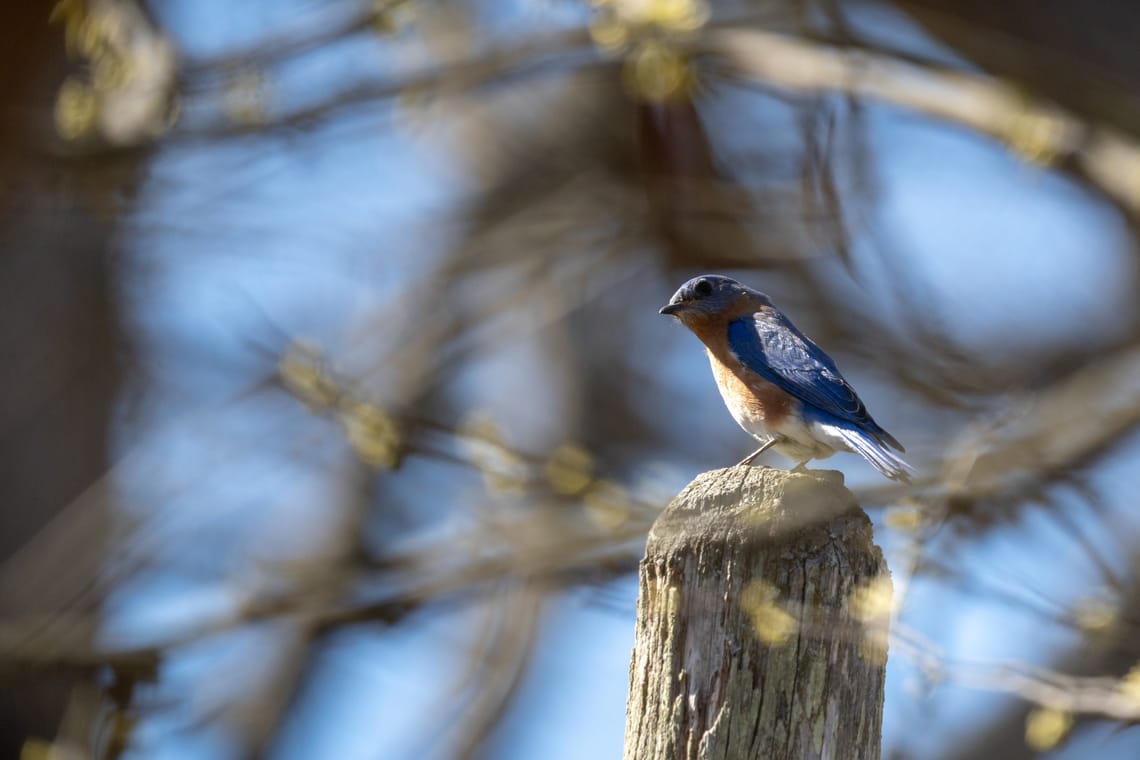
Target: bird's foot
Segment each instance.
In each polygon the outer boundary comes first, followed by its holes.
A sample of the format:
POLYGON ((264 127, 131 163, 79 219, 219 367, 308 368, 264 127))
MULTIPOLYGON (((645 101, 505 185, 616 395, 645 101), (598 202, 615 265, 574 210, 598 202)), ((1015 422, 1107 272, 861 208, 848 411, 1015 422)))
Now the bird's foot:
POLYGON ((734 467, 737 467, 745 465, 749 465, 758 457, 758 452, 753 452, 753 453, 744 458, 734 465, 734 467))
POLYGON ((733 466, 738 467, 744 465, 749 465, 761 454, 776 443, 777 438, 772 438, 755 451, 733 466))

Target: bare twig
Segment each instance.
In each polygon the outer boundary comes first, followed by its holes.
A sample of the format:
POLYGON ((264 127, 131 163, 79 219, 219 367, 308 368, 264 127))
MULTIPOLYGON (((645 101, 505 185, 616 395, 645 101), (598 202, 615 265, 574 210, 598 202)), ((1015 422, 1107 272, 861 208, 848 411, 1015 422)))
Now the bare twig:
POLYGON ((779 88, 806 93, 835 91, 872 99, 966 127, 1006 143, 1031 160, 1046 163, 1072 157, 1088 179, 1136 216, 1140 212, 1140 147, 1135 140, 1113 129, 1090 124, 1074 113, 1030 97, 1012 85, 988 77, 925 66, 867 50, 831 46, 757 28, 717 28, 708 30, 701 43, 709 52, 724 56, 741 74, 779 88))

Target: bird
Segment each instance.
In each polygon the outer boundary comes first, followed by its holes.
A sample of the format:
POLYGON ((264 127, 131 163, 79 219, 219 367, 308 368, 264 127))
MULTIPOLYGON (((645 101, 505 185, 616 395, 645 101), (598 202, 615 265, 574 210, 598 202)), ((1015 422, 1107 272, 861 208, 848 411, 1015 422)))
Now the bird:
POLYGON ((763 445, 736 465, 748 465, 770 447, 798 462, 794 470, 802 470, 812 459, 824 459, 841 450, 859 454, 887 478, 908 483, 915 470, 895 452, 904 453, 905 448, 873 419, 851 385, 842 376, 831 357, 805 335, 772 302, 767 295, 724 275, 704 274, 686 281, 658 313, 676 318, 704 344, 722 400, 737 423, 763 445))

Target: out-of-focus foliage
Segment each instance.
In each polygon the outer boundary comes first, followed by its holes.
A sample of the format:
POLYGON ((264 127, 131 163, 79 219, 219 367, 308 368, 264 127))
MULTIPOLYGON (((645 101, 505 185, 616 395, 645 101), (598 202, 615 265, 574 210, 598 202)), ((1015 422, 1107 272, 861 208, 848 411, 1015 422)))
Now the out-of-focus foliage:
MULTIPOLYGON (((634 580, 645 534, 660 508, 696 471, 737 461, 751 446, 720 405, 696 342, 655 313, 680 281, 699 271, 727 271, 769 293, 839 364, 921 472, 910 486, 883 482, 853 456, 832 459, 875 520, 893 574, 855 594, 851 611, 869 625, 867 655, 889 654, 885 757, 1136 757, 1140 752, 1140 517, 1131 504, 1140 451, 1140 278, 1136 234, 1140 205, 1140 13, 1127 2, 616 0, 250 2, 61 0, 53 7, 3 10, 0 131, 4 393, 0 399, 0 678, 0 751, 27 757, 607 757, 619 754, 626 673, 587 659, 602 649, 624 664, 632 637, 634 580)), ((763 640, 777 647, 795 622, 775 589, 751 585, 742 601, 763 640)))
POLYGON ((114 146, 133 145, 160 136, 169 126, 178 111, 173 104, 176 69, 175 56, 167 39, 146 20, 136 4, 114 0, 59 0, 49 18, 62 26, 67 52, 73 57, 84 62, 84 72, 70 77, 61 85, 55 107, 55 123, 60 136, 66 140, 87 143, 104 143, 114 146))

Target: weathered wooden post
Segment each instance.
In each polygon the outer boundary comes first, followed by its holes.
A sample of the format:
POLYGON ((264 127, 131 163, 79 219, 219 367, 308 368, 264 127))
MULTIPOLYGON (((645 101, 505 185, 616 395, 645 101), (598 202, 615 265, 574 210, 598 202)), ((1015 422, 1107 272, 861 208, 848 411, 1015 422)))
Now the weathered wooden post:
POLYGON ((800 760, 806 758, 879 759, 886 654, 885 625, 865 626, 863 620, 889 606, 890 583, 882 553, 873 542, 871 523, 835 471, 786 472, 763 467, 736 467, 701 474, 664 510, 651 529, 640 573, 636 639, 631 665, 624 760, 800 760))

